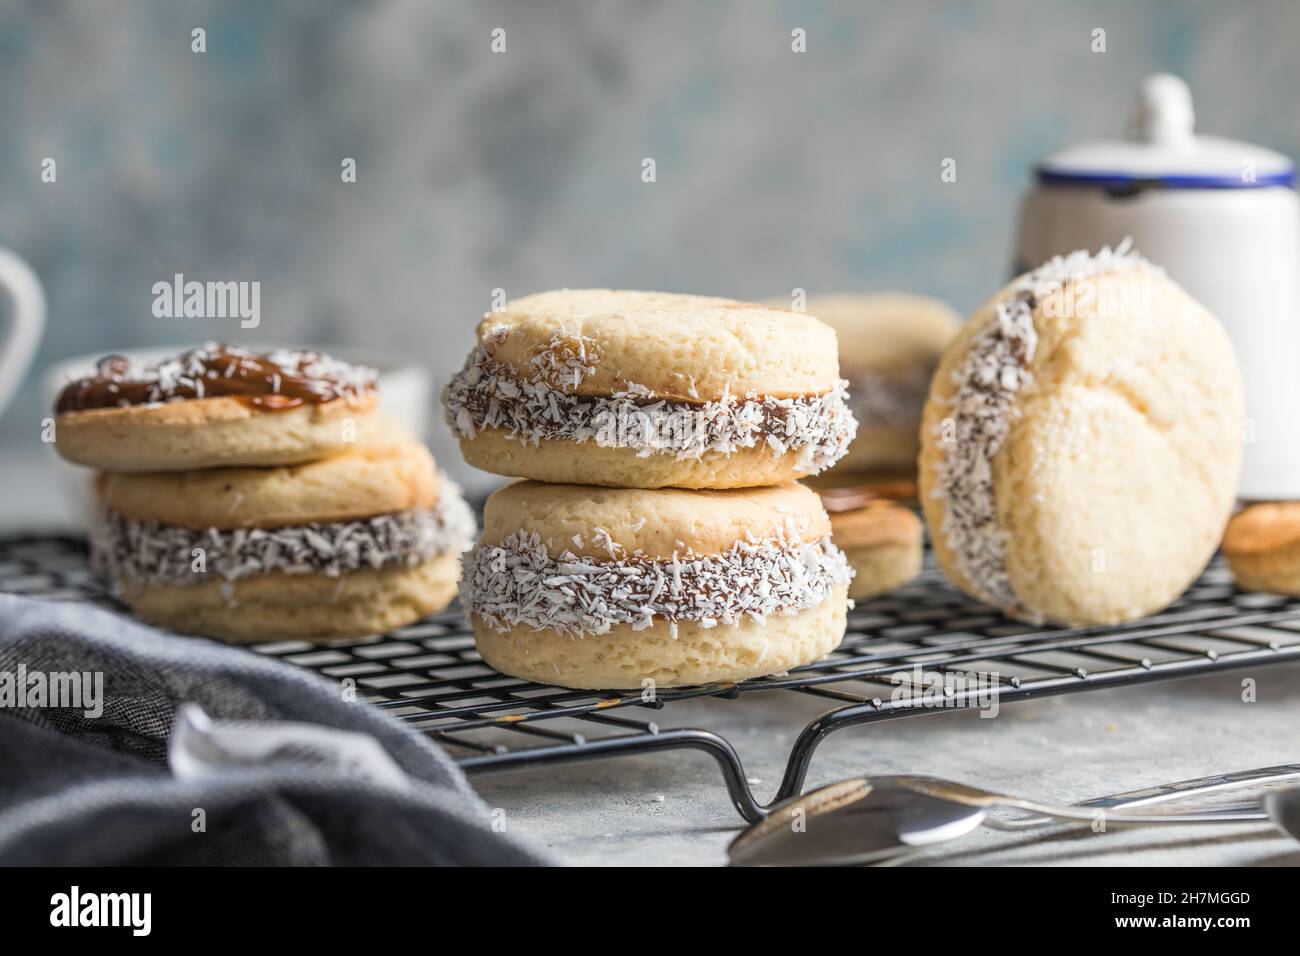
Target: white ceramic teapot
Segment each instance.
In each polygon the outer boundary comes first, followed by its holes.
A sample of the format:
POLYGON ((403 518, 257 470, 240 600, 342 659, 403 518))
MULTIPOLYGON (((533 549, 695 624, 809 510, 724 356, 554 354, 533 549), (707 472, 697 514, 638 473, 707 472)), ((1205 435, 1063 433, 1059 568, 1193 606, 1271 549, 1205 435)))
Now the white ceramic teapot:
POLYGON ((1057 254, 1115 244, 1128 237, 1145 257, 1157 264, 1223 321, 1233 341, 1244 377, 1247 415, 1241 497, 1252 500, 1300 498, 1300 206, 1295 189, 1295 164, 1285 156, 1261 147, 1222 138, 1195 135, 1191 94, 1182 79, 1164 74, 1149 77, 1141 87, 1132 131, 1128 139, 1080 144, 1046 157, 1036 168, 1038 182, 1023 201, 1015 257, 1018 274, 1057 254))

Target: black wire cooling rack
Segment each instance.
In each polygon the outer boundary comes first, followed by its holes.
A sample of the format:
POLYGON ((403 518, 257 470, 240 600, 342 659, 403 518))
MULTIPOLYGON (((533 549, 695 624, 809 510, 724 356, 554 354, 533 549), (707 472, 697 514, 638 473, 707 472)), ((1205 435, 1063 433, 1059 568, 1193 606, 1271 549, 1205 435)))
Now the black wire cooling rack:
MULTIPOLYGON (((774 803, 801 791, 814 750, 830 733, 848 726, 987 703, 994 694, 999 706, 1025 699, 1300 660, 1300 599, 1236 591, 1227 570, 1216 561, 1175 605, 1148 619, 1105 628, 1037 628, 1011 621, 953 589, 929 564, 912 584, 852 610, 846 638, 831 657, 778 676, 743 682, 646 691, 583 692, 506 677, 482 663, 460 613, 446 613, 385 635, 323 644, 287 640, 251 646, 253 651, 301 666, 337 681, 353 681, 360 696, 442 743, 468 773, 683 748, 706 752, 718 762, 734 806, 747 821, 758 821, 766 812, 749 787, 738 755, 727 739, 705 728, 662 729, 645 715, 687 698, 735 699, 748 694, 798 693, 823 699, 829 708, 804 728, 794 743, 774 803)), ((68 536, 0 537, 0 592, 116 605, 88 572, 84 540, 68 536)))

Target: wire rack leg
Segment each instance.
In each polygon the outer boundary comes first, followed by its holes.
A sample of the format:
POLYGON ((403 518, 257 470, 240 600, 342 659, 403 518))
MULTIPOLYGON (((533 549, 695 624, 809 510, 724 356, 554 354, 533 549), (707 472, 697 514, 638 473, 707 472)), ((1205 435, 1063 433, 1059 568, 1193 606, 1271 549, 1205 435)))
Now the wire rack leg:
POLYGON ((850 705, 829 711, 812 721, 803 729, 793 745, 781 784, 771 804, 764 808, 765 814, 773 805, 802 793, 813 754, 822 741, 834 731, 848 727, 884 719, 890 715, 881 711, 872 703, 850 705))
POLYGON ((738 813, 748 822, 755 823, 765 818, 767 811, 756 799, 748 784, 741 760, 731 743, 718 734, 700 729, 681 728, 661 731, 653 735, 595 740, 563 747, 552 747, 536 751, 522 751, 512 754, 464 758, 457 763, 468 773, 513 769, 523 766, 564 763, 606 756, 618 756, 636 752, 652 752, 675 749, 691 749, 707 753, 719 766, 731 800, 738 813))

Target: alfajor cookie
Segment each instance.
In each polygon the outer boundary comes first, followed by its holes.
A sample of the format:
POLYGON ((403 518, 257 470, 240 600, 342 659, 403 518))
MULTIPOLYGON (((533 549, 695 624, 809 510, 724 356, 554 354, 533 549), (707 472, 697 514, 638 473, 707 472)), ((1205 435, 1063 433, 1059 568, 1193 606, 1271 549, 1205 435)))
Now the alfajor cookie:
POLYGON ((1020 619, 1078 624, 1113 623, 1154 612, 1170 604, 1202 571, 1219 542, 1236 494, 1243 417, 1241 384, 1230 341, 1218 321, 1158 269, 1124 246, 1057 258, 1014 281, 973 317, 946 351, 933 381, 922 430, 919 488, 938 563, 960 588, 1020 619))
POLYGON ((618 487, 737 488, 779 483, 821 471, 844 455, 856 427, 839 373, 834 331, 810 316, 750 303, 691 295, 605 290, 566 290, 526 296, 485 317, 478 328, 476 348, 443 394, 447 418, 469 463, 494 473, 553 482, 578 482, 618 487))
POLYGON ((917 515, 907 508, 887 500, 870 500, 860 507, 850 510, 829 512, 834 543, 845 555, 855 574, 848 592, 850 598, 861 600, 892 591, 916 577, 920 572, 922 564, 922 524, 917 515))
POLYGON ((374 370, 353 366, 317 352, 281 350, 261 354, 211 343, 152 365, 137 365, 118 355, 102 358, 95 374, 67 384, 56 401, 56 450, 69 461, 107 471, 134 472, 197 469, 238 465, 271 465, 300 463, 344 451, 370 427, 378 401, 374 370))
POLYGON ((240 642, 287 638, 334 638, 384 632, 446 607, 456 591, 460 554, 471 545, 476 523, 455 485, 437 471, 428 450, 413 442, 394 440, 360 445, 348 453, 297 466, 211 469, 191 472, 103 473, 97 479, 99 513, 91 535, 91 561, 139 617, 170 629, 240 642))
POLYGON ((951 341, 960 325, 960 316, 945 303, 925 296, 899 293, 815 295, 806 301, 806 311, 831 327, 837 334, 841 372, 847 381, 851 408, 858 421, 858 432, 843 460, 835 467, 835 473, 867 471, 914 473, 919 449, 919 427, 933 372, 946 345, 951 341))
POLYGON ((1234 515, 1228 524, 1222 543, 1222 551, 1240 587, 1245 590, 1300 595, 1300 502, 1280 502, 1253 505, 1234 515))
POLYGON ((844 634, 850 571, 841 552, 831 542, 829 521, 815 493, 797 484, 729 491, 641 490, 524 482, 509 485, 487 499, 482 541, 466 558, 460 595, 484 661, 504 673, 545 683, 584 688, 641 688, 647 680, 661 687, 746 679, 775 673, 819 659, 837 647, 844 634))

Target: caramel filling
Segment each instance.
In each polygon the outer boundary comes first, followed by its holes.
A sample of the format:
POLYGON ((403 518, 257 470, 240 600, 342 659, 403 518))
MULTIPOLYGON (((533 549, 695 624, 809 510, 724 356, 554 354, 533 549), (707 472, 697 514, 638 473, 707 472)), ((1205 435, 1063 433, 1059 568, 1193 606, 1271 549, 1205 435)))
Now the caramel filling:
POLYGON ((100 359, 95 374, 69 383, 58 395, 56 412, 155 404, 212 397, 232 397, 261 411, 279 411, 346 398, 357 399, 374 390, 377 373, 368 368, 353 366, 319 352, 280 350, 268 353, 255 353, 213 342, 150 366, 140 366, 117 354, 100 359))

